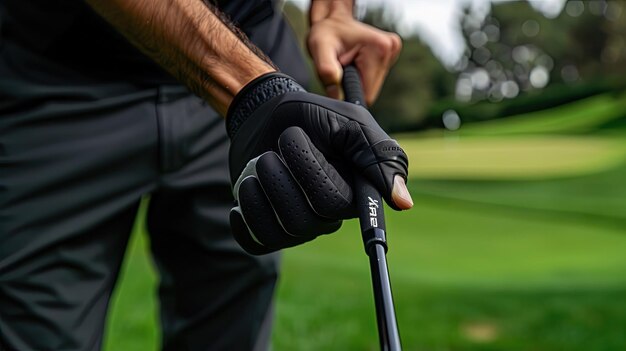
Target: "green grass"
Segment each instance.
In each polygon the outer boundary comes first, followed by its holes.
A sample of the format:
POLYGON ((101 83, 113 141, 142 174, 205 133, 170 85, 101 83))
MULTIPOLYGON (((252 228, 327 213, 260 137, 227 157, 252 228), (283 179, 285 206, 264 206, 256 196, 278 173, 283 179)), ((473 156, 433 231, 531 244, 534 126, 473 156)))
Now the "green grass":
POLYGON ((104 350, 114 351, 123 350, 157 350, 159 333, 157 327, 157 304, 156 287, 157 279, 149 254, 149 248, 147 244, 144 219, 146 206, 146 201, 143 201, 139 213, 127 251, 124 264, 121 271, 119 280, 113 296, 107 323, 107 336, 104 343, 104 350))
MULTIPOLYGON (((415 200, 415 209, 401 213, 387 211, 390 252, 388 257, 403 345, 408 350, 626 350, 626 145, 616 134, 601 130, 622 100, 605 95, 561 107, 543 115, 481 123, 466 133, 438 135, 432 132, 400 138, 411 157, 412 178, 409 184, 415 200), (560 129, 547 122, 540 122, 539 118, 557 120, 560 129), (605 114, 591 122, 580 116, 605 114), (559 137, 543 133, 545 128, 559 137)), ((284 252, 283 273, 278 289, 277 312, 273 341, 275 350, 377 350, 377 334, 367 258, 362 250, 357 223, 351 220, 338 233, 284 252)), ((156 350, 158 343, 154 273, 149 261, 141 220, 136 227, 109 318, 105 350, 156 350)))
MULTIPOLYGON (((626 293, 626 233, 619 229, 598 227, 594 224, 555 220, 523 211, 490 211, 470 204, 442 199, 435 201, 429 200, 418 203, 413 212, 399 214, 388 211, 390 252, 389 261, 404 344, 410 350, 459 349, 496 349, 573 350, 618 349, 626 346, 626 336, 620 326, 626 317, 626 302, 619 295, 626 293), (485 323, 497 331, 481 343, 476 342, 477 337, 464 330, 485 323)), ((278 307, 279 317, 275 340, 278 350, 299 349, 349 350, 375 349, 376 338, 367 262, 361 248, 357 225, 350 223, 336 236, 324 238, 285 253, 285 276, 282 281, 278 307)))
POLYGON ((408 154, 410 161, 409 172, 412 178, 429 179, 493 180, 512 179, 520 180, 570 177, 598 172, 600 170, 614 168, 626 160, 626 144, 623 137, 576 135, 527 135, 505 136, 462 136, 449 133, 438 136, 404 136, 398 140, 408 154))

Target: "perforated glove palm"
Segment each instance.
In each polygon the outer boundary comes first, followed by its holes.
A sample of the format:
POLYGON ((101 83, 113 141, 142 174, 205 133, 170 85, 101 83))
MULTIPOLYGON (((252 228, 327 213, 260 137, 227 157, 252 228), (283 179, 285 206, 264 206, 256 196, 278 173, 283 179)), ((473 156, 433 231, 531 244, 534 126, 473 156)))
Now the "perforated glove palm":
POLYGON ((251 82, 236 96, 230 107, 227 117, 227 131, 231 138, 230 159, 230 172, 236 203, 230 214, 231 225, 234 237, 245 250, 253 254, 263 254, 309 241, 322 234, 332 233, 341 227, 342 220, 356 216, 351 186, 352 173, 359 172, 372 182, 392 208, 398 209, 391 196, 395 176, 399 175, 406 180, 408 164, 406 155, 399 145, 384 132, 364 107, 308 93, 287 75, 271 72, 251 82))

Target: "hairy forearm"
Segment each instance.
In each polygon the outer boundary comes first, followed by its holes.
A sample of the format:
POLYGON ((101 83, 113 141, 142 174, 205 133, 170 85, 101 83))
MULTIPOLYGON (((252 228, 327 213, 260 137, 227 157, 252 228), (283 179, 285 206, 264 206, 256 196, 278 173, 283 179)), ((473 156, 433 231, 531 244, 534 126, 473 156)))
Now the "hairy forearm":
POLYGON ((263 74, 277 70, 273 66, 243 35, 238 33, 223 20, 215 8, 198 0, 86 0, 93 8, 144 53, 153 59, 197 94, 207 100, 220 114, 225 115, 234 97, 246 83, 263 74))

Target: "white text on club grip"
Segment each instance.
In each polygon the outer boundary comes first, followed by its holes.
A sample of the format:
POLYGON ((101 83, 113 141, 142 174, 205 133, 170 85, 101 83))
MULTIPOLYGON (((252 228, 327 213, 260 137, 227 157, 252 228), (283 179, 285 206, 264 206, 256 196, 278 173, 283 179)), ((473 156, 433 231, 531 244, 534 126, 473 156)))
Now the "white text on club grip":
POLYGON ((378 227, 377 216, 377 211, 379 206, 377 200, 375 200, 368 196, 368 201, 370 220, 370 224, 374 227, 378 227))

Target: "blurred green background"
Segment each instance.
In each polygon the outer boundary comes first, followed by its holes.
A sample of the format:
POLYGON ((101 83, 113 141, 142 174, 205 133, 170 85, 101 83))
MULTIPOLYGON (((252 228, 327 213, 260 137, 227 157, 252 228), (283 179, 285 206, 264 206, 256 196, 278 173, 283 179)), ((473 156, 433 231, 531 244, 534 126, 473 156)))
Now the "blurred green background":
MULTIPOLYGON (((481 13, 468 4, 459 6, 458 24, 466 44, 463 54, 451 65, 433 54, 417 33, 404 35, 404 51, 390 75, 380 99, 371 109, 382 125, 393 131, 409 155, 411 163, 409 186, 416 204, 413 210, 401 213, 386 210, 390 250, 388 257, 401 335, 405 350, 626 350, 626 91, 624 87, 626 64, 626 8, 620 1, 568 1, 556 15, 543 13, 525 2, 497 2, 481 13)), ((350 221, 338 233, 284 252, 283 273, 279 286, 273 342, 275 350, 376 350, 378 343, 367 256, 363 253, 357 222, 350 221)), ((105 350, 154 350, 158 348, 157 308, 155 286, 157 280, 150 260, 143 221, 140 212, 109 316, 105 350)), ((383 28, 396 29, 394 14, 385 8, 373 6, 361 10, 364 20, 383 28)), ((301 39, 305 35, 302 4, 287 3, 284 8, 301 39)))

